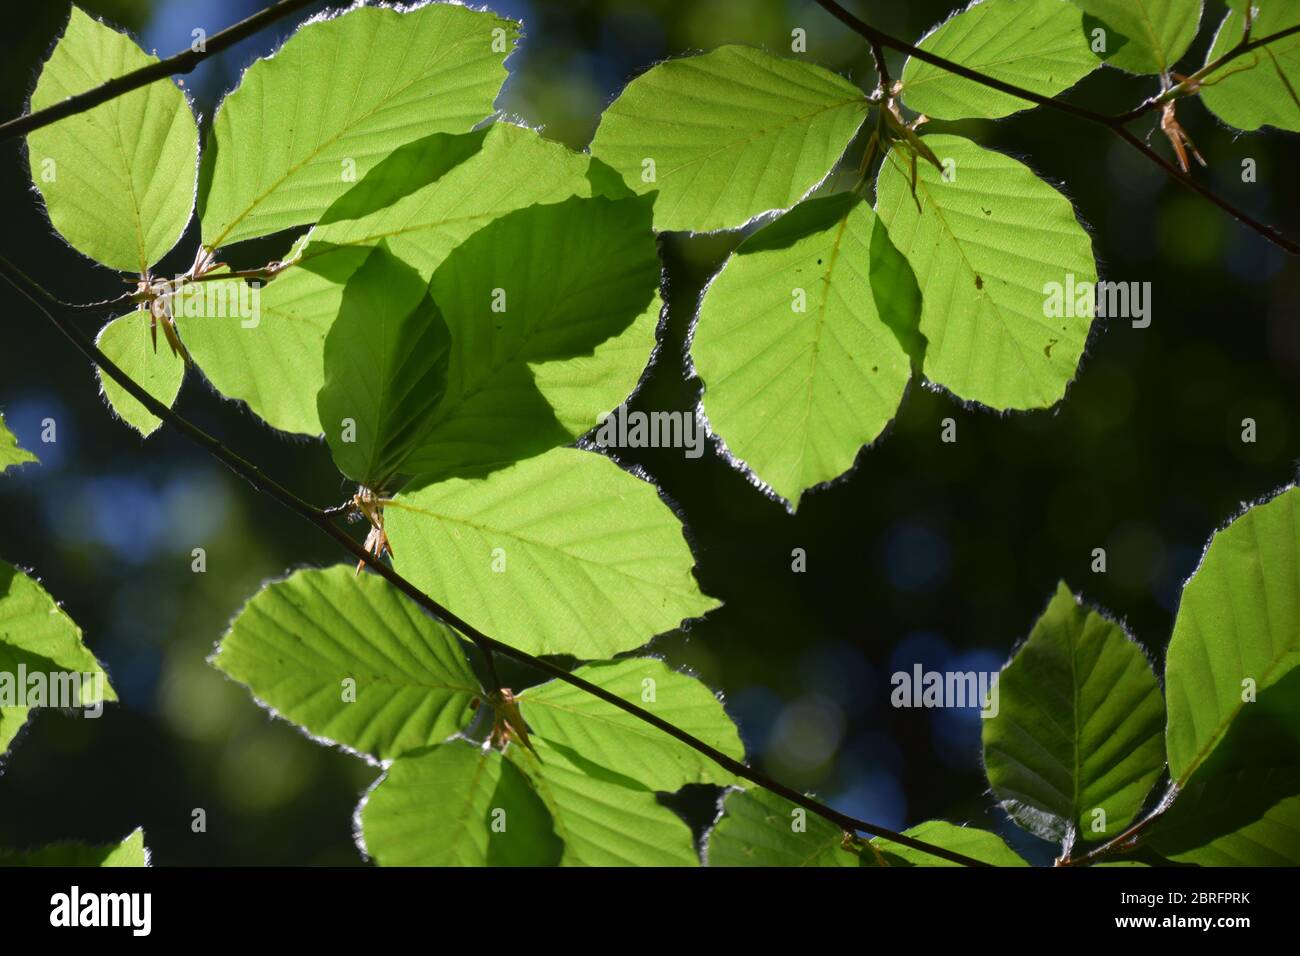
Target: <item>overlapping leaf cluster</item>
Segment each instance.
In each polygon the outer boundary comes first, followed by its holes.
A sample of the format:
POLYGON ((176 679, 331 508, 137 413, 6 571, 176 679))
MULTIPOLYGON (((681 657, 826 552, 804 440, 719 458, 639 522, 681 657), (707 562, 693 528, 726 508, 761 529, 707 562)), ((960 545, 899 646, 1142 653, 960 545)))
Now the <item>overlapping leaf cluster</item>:
MULTIPOLYGON (((141 306, 103 329, 99 347, 165 405, 174 402, 190 365, 277 430, 324 437, 341 472, 362 488, 403 575, 477 628, 529 653, 572 655, 582 675, 739 758, 744 748, 715 695, 651 658, 612 659, 708 611, 679 522, 648 482, 572 444, 634 391, 654 350, 660 303, 656 231, 750 231, 703 295, 690 356, 704 386, 703 413, 734 458, 794 509, 805 491, 840 476, 886 428, 914 377, 996 410, 1051 407, 1074 376, 1093 321, 1091 301, 1061 317, 1044 308, 1047 288, 1097 280, 1091 242, 1067 197, 1020 162, 955 134, 919 135, 902 108, 944 120, 1002 117, 1032 105, 915 60, 880 98, 807 61, 732 46, 659 64, 631 82, 605 112, 588 153, 575 153, 492 113, 520 25, 450 2, 406 8, 358 7, 304 24, 273 57, 255 62, 217 111, 200 155, 197 122, 182 91, 157 83, 30 134, 31 172, 56 229, 83 254, 139 279, 141 306), (846 190, 832 172, 874 110, 878 132, 893 130, 868 203, 868 163, 846 190), (170 281, 152 272, 187 230, 196 209, 201 242, 186 273, 170 281), (229 249, 251 239, 278 246, 281 258, 253 271, 228 268, 229 249)), ((386 771, 357 814, 364 848, 381 863, 688 863, 698 859, 688 829, 656 796, 691 784, 736 782, 685 746, 563 683, 542 684, 517 696, 535 747, 481 745, 493 707, 454 637, 379 578, 338 568, 294 573, 251 599, 213 660, 270 708, 314 734, 374 758, 386 771)), ((1138 814, 1166 759, 1158 731, 1165 705, 1146 659, 1117 626, 1083 609, 1063 590, 1004 675, 1005 714, 986 725, 989 779, 1017 823, 1066 845, 1113 836, 1138 814)), ((1197 32, 1199 1, 982 0, 935 29, 920 47, 1042 95, 1057 95, 1106 62, 1128 71, 1167 74, 1197 32)), ((1226 696, 1209 728, 1196 695, 1227 693, 1210 646, 1221 637, 1180 619, 1169 662, 1168 760, 1184 807, 1237 772, 1251 724, 1226 696)), ((814 819, 791 828, 782 800, 738 789, 708 844, 712 862, 915 863, 926 858, 903 846, 861 843, 814 819)), ((130 40, 76 8, 32 95, 38 109, 152 60, 130 40)), ((1297 45, 1278 45, 1204 79, 1205 101, 1229 123, 1294 127, 1298 117, 1254 81, 1290 88, 1297 45)), ((932 821, 912 833, 993 863, 1019 862, 997 837, 932 821)), ((1183 827, 1173 857, 1243 852, 1243 828, 1202 840, 1183 827)), ((146 435, 159 421, 106 377, 103 392, 120 417, 146 435)), ((1275 636, 1249 666, 1262 691, 1287 677, 1275 636)), ((1293 23, 1289 6, 1264 4, 1257 30, 1293 23)), ((1218 51, 1244 26, 1239 6, 1221 26, 1218 51)), ((1270 826, 1291 825, 1270 803, 1270 826)))
MULTIPOLYGON (((578 671, 743 760, 737 731, 710 690, 650 658, 601 663, 715 607, 696 585, 682 526, 651 484, 602 456, 568 446, 634 391, 653 351, 661 303, 652 198, 637 196, 607 165, 491 116, 519 25, 457 4, 429 4, 406 10, 362 7, 305 25, 272 58, 254 63, 218 110, 199 164, 195 121, 182 93, 168 87, 80 115, 29 140, 33 172, 57 228, 73 245, 107 265, 137 273, 153 306, 115 320, 100 334, 99 347, 154 396, 170 405, 191 360, 217 388, 281 430, 324 435, 341 473, 382 498, 388 540, 401 572, 485 632, 525 650, 594 661, 578 671), (222 264, 228 246, 271 235, 284 243, 284 259, 259 272, 257 287, 222 264), (164 288, 150 271, 184 230, 195 202, 203 240, 193 268, 164 288), (120 222, 86 223, 85 207, 120 203, 120 222), (168 325, 184 349, 158 348, 150 325, 168 325), (104 157, 125 154, 138 160, 126 171, 106 167, 104 157), (108 237, 121 243, 120 255, 103 252, 108 237)), ((380 862, 580 863, 683 863, 698 859, 688 826, 655 795, 732 779, 696 753, 595 699, 542 685, 515 696, 535 747, 481 748, 494 695, 481 687, 456 638, 380 578, 341 568, 300 572, 263 590, 236 620, 214 661, 267 705, 315 734, 383 762, 387 771, 358 816, 364 847, 380 862)), ((147 58, 126 38, 77 10, 41 76, 36 101, 79 91, 147 58)), ((159 422, 107 378, 104 392, 121 417, 147 435, 159 422)))

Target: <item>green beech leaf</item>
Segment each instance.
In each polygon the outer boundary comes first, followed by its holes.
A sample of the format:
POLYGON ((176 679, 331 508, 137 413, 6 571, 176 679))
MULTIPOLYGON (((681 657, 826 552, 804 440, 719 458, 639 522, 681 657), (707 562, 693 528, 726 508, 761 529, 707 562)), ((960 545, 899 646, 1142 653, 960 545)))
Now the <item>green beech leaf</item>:
POLYGON ((504 642, 536 654, 571 654, 582 659, 602 658, 646 644, 650 638, 718 605, 701 593, 691 573, 692 556, 676 516, 659 498, 654 485, 625 472, 602 454, 562 447, 479 479, 454 479, 398 496, 386 506, 386 525, 398 569, 416 585, 481 630, 504 642))
POLYGON ((380 577, 342 565, 323 570, 300 571, 261 590, 239 613, 211 661, 215 667, 247 688, 258 701, 313 734, 385 760, 447 738, 468 724, 471 700, 479 694, 478 684, 454 635, 380 577))
POLYGON ((217 154, 209 163, 201 207, 204 245, 214 248, 314 221, 359 178, 400 145, 433 133, 467 131, 492 112, 492 104, 506 76, 504 62, 517 37, 518 23, 451 3, 431 3, 407 10, 357 6, 337 17, 311 21, 294 34, 274 56, 258 61, 246 71, 238 88, 217 108, 211 140, 217 154))
POLYGON ((1219 744, 1202 763, 1151 830, 1151 846, 1162 855, 1178 862, 1214 866, 1300 865, 1300 668, 1292 670, 1244 706, 1219 744))
POLYGON ((27 851, 14 851, 0 848, 0 867, 143 867, 149 865, 149 849, 145 846, 143 829, 136 829, 119 843, 103 845, 89 845, 74 843, 61 843, 27 851))
POLYGON ((1213 536, 1195 573, 1184 587, 1168 651, 1165 680, 1168 703, 1167 745, 1171 778, 1182 787, 1218 747, 1236 719, 1253 705, 1250 699, 1281 680, 1300 660, 1300 490, 1292 486, 1266 503, 1255 505, 1213 536))
POLYGON ((1151 845, 1161 854, 1179 862, 1206 865, 1297 865, 1300 861, 1300 667, 1300 561, 1295 544, 1300 535, 1300 490, 1291 487, 1267 502, 1254 506, 1213 537, 1195 574, 1185 586, 1169 648, 1166 672, 1169 718, 1166 732, 1171 774, 1178 791, 1172 804, 1152 827, 1151 845))
POLYGON ((570 442, 590 430, 635 389, 653 350, 660 305, 657 292, 660 270, 647 201, 633 197, 615 200, 600 197, 533 206, 497 218, 457 247, 434 273, 430 289, 451 330, 452 348, 446 393, 431 418, 429 429, 407 458, 403 469, 421 484, 450 477, 472 477, 570 442))
POLYGON ((660 802, 654 791, 635 780, 612 774, 573 751, 561 751, 542 743, 537 745, 541 760, 524 749, 512 748, 506 756, 527 776, 551 814, 555 830, 565 846, 561 864, 567 866, 697 866, 699 861, 691 829, 674 811, 660 802))
POLYGON ((1101 840, 1120 834, 1133 820, 1164 767, 1164 702, 1149 660, 1119 624, 1086 607, 1062 583, 1028 638, 1002 671, 996 690, 997 710, 983 725, 984 765, 994 793, 1015 821, 1043 839, 1064 843, 1101 840))
POLYGON ((589 158, 545 139, 531 129, 499 121, 484 129, 463 135, 435 134, 402 147, 383 161, 325 212, 302 259, 305 265, 339 247, 387 242, 394 253, 428 279, 454 248, 494 219, 531 205, 593 195, 589 158))
MULTIPOLYGON (((292 264, 258 293, 256 315, 250 317, 251 308, 217 308, 230 301, 252 307, 251 294, 239 281, 212 282, 212 307, 206 310, 195 301, 195 318, 179 318, 188 348, 214 387, 223 394, 243 401, 270 425, 285 431, 319 435, 322 431, 315 398, 324 381, 323 342, 340 308, 346 282, 380 240, 427 281, 452 249, 495 218, 536 203, 554 203, 572 196, 590 196, 589 158, 546 141, 529 129, 497 122, 484 133, 431 136, 403 147, 375 167, 332 206, 292 264)), ((629 392, 653 345, 651 320, 644 321, 629 336, 641 336, 625 357, 629 364, 638 349, 640 365, 623 393, 629 392)))
POLYGON ((432 413, 446 390, 450 334, 424 280, 380 243, 347 282, 338 315, 327 336, 324 349, 325 382, 318 396, 318 410, 335 463, 346 476, 367 487, 381 488, 402 469, 406 458, 430 429, 432 413))
MULTIPOLYGON (((1225 122, 1239 129, 1253 131, 1266 125, 1290 131, 1300 131, 1300 35, 1296 33, 1240 56, 1205 78, 1199 94, 1205 105, 1225 122)), ((1300 4, 1274 3, 1262 6, 1252 23, 1251 39, 1259 39, 1300 24, 1300 4)), ((1207 64, 1217 59, 1241 42, 1244 24, 1243 12, 1233 9, 1221 24, 1207 58, 1207 64)))
MULTIPOLYGON (((142 275, 178 242, 190 218, 195 199, 198 151, 197 127, 185 95, 170 82, 160 80, 28 134, 27 141, 31 173, 55 228, 77 250, 109 267, 142 275)), ((126 36, 91 18, 74 4, 66 30, 42 70, 29 107, 33 113, 137 69, 158 62, 126 36)))
MULTIPOLYGON (((161 327, 157 331, 156 350, 151 329, 151 314, 146 307, 109 321, 99 334, 95 343, 115 365, 161 403, 170 407, 179 393, 185 373, 185 360, 173 352, 161 327)), ((162 422, 101 369, 97 370, 103 396, 117 416, 146 438, 157 430, 162 422)))
POLYGON ((0 561, 0 756, 6 751, 33 707, 94 706, 118 699, 98 661, 83 644, 80 629, 35 579, 0 561))
MULTIPOLYGON (((520 713, 530 727, 536 755, 513 745, 506 754, 524 770, 551 811, 557 833, 565 843, 564 865, 698 865, 698 858, 689 828, 672 810, 657 801, 654 793, 675 791, 689 783, 731 783, 733 776, 682 743, 605 702, 564 682, 552 681, 519 694, 520 713)), ((700 682, 671 670, 658 660, 632 659, 587 665, 574 673, 649 710, 731 756, 742 760, 744 752, 735 727, 716 697, 700 682)))
POLYGON ((1300 866, 1300 770, 1243 771, 1203 785, 1195 785, 1180 795, 1150 841, 1152 849, 1175 862, 1220 867, 1271 866, 1300 866))
POLYGON ((1145 74, 1164 73, 1170 70, 1187 50, 1198 31, 1202 7, 1201 0, 1072 0, 1075 6, 1101 21, 1107 31, 1105 52, 1101 54, 1108 64, 1132 73, 1145 74))
MULTIPOLYGON (((993 833, 975 828, 956 825, 945 821, 929 821, 902 832, 909 836, 999 867, 1021 867, 1030 865, 1009 847, 1002 838, 993 833)), ((891 866, 953 867, 960 864, 878 837, 872 843, 884 853, 891 866)))
POLYGON ((39 461, 36 456, 19 445, 17 439, 5 424, 2 413, 0 416, 0 475, 10 468, 19 466, 26 463, 39 461))
POLYGON ((950 180, 923 159, 918 162, 915 200, 906 154, 895 148, 883 163, 877 187, 877 210, 895 246, 908 258, 924 297, 919 329, 926 341, 924 373, 959 397, 1000 409, 1046 408, 1058 402, 1075 374, 1092 320, 1092 296, 1079 311, 1067 291, 1059 309, 1054 309, 1050 290, 1091 289, 1098 278, 1089 237, 1076 220, 1071 202, 1020 162, 955 135, 929 135, 922 139, 950 169, 950 180))
MULTIPOLYGON (((994 78, 1045 96, 1054 96, 1076 84, 1100 65, 1097 54, 1092 52, 1080 9, 1058 0, 981 0, 950 17, 916 44, 919 48, 994 78)), ((987 87, 912 57, 907 60, 902 75, 902 99, 909 108, 938 119, 999 118, 1035 106, 1029 101, 987 87)))
POLYGON ((259 417, 282 431, 315 435, 322 434, 317 397, 325 382, 324 345, 327 334, 340 309, 346 280, 368 258, 371 248, 360 246, 341 252, 331 260, 347 267, 327 278, 293 266, 259 289, 241 279, 209 281, 195 285, 202 288, 204 298, 185 297, 186 315, 177 317, 187 349, 213 387, 225 396, 245 402, 259 417))
MULTIPOLYGON (((535 742, 541 740, 554 749, 577 754, 616 774, 633 778, 658 791, 673 792, 688 784, 733 782, 732 775, 707 758, 657 728, 568 683, 553 680, 519 694, 520 709, 535 742)), ((717 697, 702 682, 673 670, 653 657, 591 663, 576 672, 579 676, 651 712, 737 760, 744 760, 744 749, 735 726, 717 697)))
POLYGON ((811 814, 780 796, 759 788, 734 790, 726 795, 723 805, 724 814, 708 835, 705 862, 711 866, 845 867, 871 866, 875 864, 874 856, 868 848, 845 849, 843 831, 817 815, 811 814))
POLYGON ((875 440, 894 415, 912 373, 905 334, 916 329, 921 297, 909 266, 892 244, 880 220, 853 194, 840 194, 804 202, 742 243, 710 285, 702 303, 692 346, 694 368, 705 383, 704 408, 712 427, 756 476, 797 509, 803 491, 850 470, 861 447, 875 440))
POLYGON ((705 54, 672 60, 657 65, 631 82, 603 114, 590 151, 619 172, 630 187, 640 193, 656 192, 655 227, 660 230, 708 231, 735 228, 763 213, 791 207, 828 175, 862 124, 868 105, 863 92, 840 76, 813 65, 780 58, 743 46, 724 46, 705 54))
POLYGON ((548 810, 522 773, 496 750, 482 748, 461 739, 407 754, 394 761, 358 811, 367 854, 382 866, 550 866, 559 862, 563 848, 554 833, 548 810))

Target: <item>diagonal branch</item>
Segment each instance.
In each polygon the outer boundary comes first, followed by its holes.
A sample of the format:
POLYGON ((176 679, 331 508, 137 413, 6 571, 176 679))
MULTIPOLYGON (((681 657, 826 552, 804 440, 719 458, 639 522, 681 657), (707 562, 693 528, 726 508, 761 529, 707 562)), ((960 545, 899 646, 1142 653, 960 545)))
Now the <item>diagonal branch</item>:
MULTIPOLYGON (((1177 91, 1188 92, 1185 80, 1129 113, 1116 115, 1104 114, 1058 98, 1046 96, 987 75, 900 40, 870 25, 833 0, 816 0, 820 6, 874 46, 888 47, 982 85, 1106 128, 1158 165, 1171 177, 1226 212, 1235 219, 1292 255, 1300 255, 1300 244, 1290 239, 1273 227, 1258 220, 1220 196, 1156 152, 1125 127, 1126 123, 1161 105, 1177 91)), ((1238 46, 1215 63, 1216 67, 1250 50, 1300 31, 1298 26, 1238 46)))
POLYGON ((0 124, 0 140, 16 137, 85 111, 138 88, 173 75, 190 73, 205 59, 233 45, 264 28, 273 22, 309 5, 316 0, 282 0, 277 3, 207 38, 202 50, 186 49, 166 59, 138 69, 38 111, 20 116, 0 124))
POLYGON ((844 814, 748 766, 647 710, 548 661, 491 638, 423 592, 396 571, 369 552, 330 519, 339 509, 322 510, 302 499, 154 397, 117 366, 65 316, 58 300, 4 257, 0 256, 0 275, 27 297, 66 338, 85 356, 151 412, 263 492, 309 522, 431 614, 477 645, 489 659, 496 652, 584 691, 653 726, 705 756, 729 772, 781 796, 852 834, 860 831, 964 866, 983 866, 987 863, 844 814))

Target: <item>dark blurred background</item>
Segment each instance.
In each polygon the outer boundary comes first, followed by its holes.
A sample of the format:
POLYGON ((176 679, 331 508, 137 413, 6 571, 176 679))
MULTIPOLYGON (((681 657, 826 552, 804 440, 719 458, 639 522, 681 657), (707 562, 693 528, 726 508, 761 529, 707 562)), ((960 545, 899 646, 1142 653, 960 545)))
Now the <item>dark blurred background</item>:
MULTIPOLYGON (((1139 331, 1120 319, 1096 331, 1068 399, 1054 411, 999 416, 913 386, 894 425, 842 482, 808 495, 793 517, 713 453, 694 461, 671 449, 624 453, 658 480, 688 522, 703 588, 726 604, 688 632, 665 635, 650 648, 723 692, 753 757, 768 771, 856 815, 898 829, 936 816, 1011 832, 985 790, 975 711, 891 709, 889 675, 899 669, 996 670, 1027 632, 1060 578, 1125 622, 1154 658, 1162 658, 1179 592, 1209 535, 1248 502, 1293 480, 1300 451, 1300 425, 1292 421, 1300 373, 1300 266, 1169 179, 1125 145, 1067 117, 1039 109, 998 123, 932 124, 1021 157, 1069 194, 1094 235, 1103 277, 1154 284, 1153 324, 1139 331), (958 442, 940 443, 941 420, 956 418, 958 442), (1257 420, 1258 442, 1241 442, 1242 418, 1257 420), (1095 547, 1108 550, 1107 573, 1090 572, 1095 547), (792 548, 806 549, 807 573, 791 572, 792 548)), ((340 562, 336 547, 165 428, 146 441, 108 416, 90 367, 9 287, 0 290, 0 406, 14 432, 42 461, 0 480, 0 558, 34 570, 80 625, 123 699, 96 721, 37 711, 0 774, 0 846, 21 847, 62 839, 112 841, 143 824, 157 864, 352 864, 360 861, 351 839, 353 806, 379 770, 310 741, 266 713, 204 662, 228 621, 264 580, 295 566, 340 562), (40 444, 40 420, 57 419, 58 443, 40 444), (192 574, 190 551, 207 548, 208 573, 192 574), (191 833, 191 810, 207 810, 208 833, 191 833)), ((737 41, 788 54, 792 29, 807 30, 808 57, 871 88, 875 81, 863 43, 808 0, 491 1, 493 10, 525 21, 525 38, 498 106, 574 149, 587 146, 603 107, 631 77, 663 57, 737 41)), ((1196 174, 1255 215, 1300 237, 1297 139, 1285 133, 1234 135, 1194 101, 1179 114, 1211 166, 1196 174), (1241 161, 1257 160, 1258 182, 1241 183, 1241 161)), ((34 198, 20 143, 0 143, 0 207, 4 253, 64 300, 89 301, 118 293, 121 281, 54 237, 34 198)), ((317 504, 340 502, 347 493, 322 443, 286 439, 189 375, 178 410, 317 504)), ((740 237, 665 238, 670 309, 659 359, 635 406, 648 410, 693 408, 700 386, 683 374, 683 347, 700 289, 740 237)), ((189 46, 196 26, 211 34, 263 6, 258 0, 85 0, 84 8, 130 30, 146 48, 165 56, 189 46)), ((0 30, 0 117, 20 114, 43 58, 63 26, 67 2, 4 5, 0 30)), ((205 119, 248 63, 275 48, 292 24, 281 24, 206 63, 183 82, 205 119)), ((914 41, 955 7, 957 0, 849 0, 848 5, 885 30, 914 41)), ((1108 112, 1134 105, 1154 90, 1154 80, 1100 70, 1069 95, 1108 112)), ((198 238, 195 226, 162 270, 183 271, 198 238)), ((1201 63, 1213 30, 1205 29, 1185 63, 1201 63)), ((1206 27, 1225 15, 1221 0, 1206 0, 1206 27)), ((247 251, 250 264, 277 256, 280 246, 247 251)), ((536 678, 516 670, 504 675, 516 688, 536 678)), ((1040 861, 1050 848, 1016 840, 1040 861)))

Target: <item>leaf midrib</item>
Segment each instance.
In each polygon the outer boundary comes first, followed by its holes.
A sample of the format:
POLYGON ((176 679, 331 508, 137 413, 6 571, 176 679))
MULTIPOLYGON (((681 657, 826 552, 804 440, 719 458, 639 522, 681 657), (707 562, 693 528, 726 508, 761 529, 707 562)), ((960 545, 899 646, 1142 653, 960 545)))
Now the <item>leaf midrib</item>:
MULTIPOLYGON (((984 288, 976 290, 976 298, 989 306, 1002 328, 1005 335, 1015 346, 1015 352, 1026 374, 1027 379, 1034 382, 1037 389, 1037 377, 1026 358, 1026 348, 1007 320, 1001 307, 992 297, 988 287, 990 283, 986 280, 984 288)), ((962 264, 972 278, 981 275, 968 258, 962 241, 949 225, 940 205, 934 198, 924 177, 917 175, 916 189, 924 194, 927 206, 931 208, 945 235, 956 249, 962 264)), ((900 176, 908 177, 894 158, 895 151, 891 150, 889 158, 900 176)), ((918 214, 917 229, 919 234, 922 217, 918 214)), ((906 202, 905 197, 900 197, 900 203, 906 202)))
MULTIPOLYGON (((254 198, 246 208, 238 214, 210 245, 212 249, 220 248, 225 239, 264 201, 290 178, 313 161, 326 149, 345 136, 353 134, 360 125, 378 111, 389 106, 394 99, 405 93, 413 86, 427 79, 450 53, 469 42, 468 36, 450 45, 423 71, 408 83, 395 89, 388 97, 380 100, 369 110, 361 115, 354 124, 342 128, 321 143, 297 164, 291 166, 261 194, 254 198)), ((264 85, 259 91, 260 98, 265 96, 264 85)))
MULTIPOLYGON (((679 597, 692 597, 690 591, 680 591, 659 581, 652 581, 624 571, 621 565, 612 565, 572 553, 561 546, 527 537, 516 531, 477 523, 461 516, 441 514, 424 507, 417 507, 399 498, 384 500, 385 507, 393 507, 440 521, 463 526, 482 534, 488 533, 513 540, 523 545, 562 555, 567 559, 584 566, 589 565, 609 573, 679 597)), ((621 529, 619 533, 632 533, 627 529, 621 529)))

